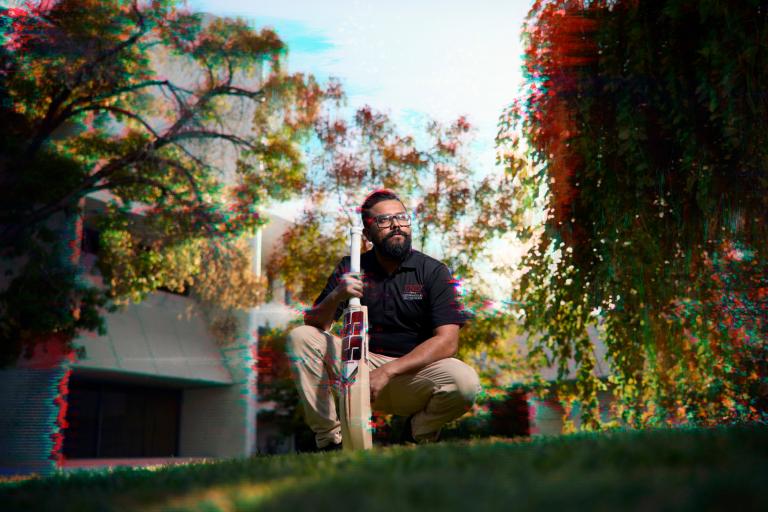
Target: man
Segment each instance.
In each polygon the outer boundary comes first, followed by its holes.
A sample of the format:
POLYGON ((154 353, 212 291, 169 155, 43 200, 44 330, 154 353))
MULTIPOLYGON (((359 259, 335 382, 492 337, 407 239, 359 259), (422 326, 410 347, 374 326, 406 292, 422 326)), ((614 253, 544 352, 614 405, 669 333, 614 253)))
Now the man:
POLYGON ((339 319, 350 297, 357 297, 368 307, 370 384, 372 409, 410 417, 406 427, 411 440, 418 442, 436 441, 444 424, 460 416, 470 408, 479 389, 479 378, 472 368, 452 356, 457 353, 459 329, 466 322, 466 315, 458 303, 452 277, 444 264, 411 248, 410 216, 397 196, 387 189, 370 194, 362 205, 363 233, 375 248, 361 255, 362 278, 350 273, 350 256, 341 260, 311 309, 305 313, 305 325, 294 329, 289 336, 288 349, 294 371, 294 376, 308 424, 315 433, 317 446, 321 450, 339 449, 341 441, 341 430, 331 384, 339 376, 341 339, 328 332, 334 321, 339 319))

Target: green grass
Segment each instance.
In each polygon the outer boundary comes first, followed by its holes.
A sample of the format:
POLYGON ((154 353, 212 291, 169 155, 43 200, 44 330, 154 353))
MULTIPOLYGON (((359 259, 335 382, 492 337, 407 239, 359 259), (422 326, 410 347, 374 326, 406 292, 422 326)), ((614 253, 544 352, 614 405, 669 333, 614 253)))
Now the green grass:
POLYGON ((713 429, 684 429, 545 437, 527 443, 495 439, 414 447, 381 448, 369 452, 290 455, 161 468, 156 470, 126 469, 82 472, 0 485, 0 511, 142 511, 347 510, 351 511, 548 510, 768 510, 768 426, 738 426, 713 429))

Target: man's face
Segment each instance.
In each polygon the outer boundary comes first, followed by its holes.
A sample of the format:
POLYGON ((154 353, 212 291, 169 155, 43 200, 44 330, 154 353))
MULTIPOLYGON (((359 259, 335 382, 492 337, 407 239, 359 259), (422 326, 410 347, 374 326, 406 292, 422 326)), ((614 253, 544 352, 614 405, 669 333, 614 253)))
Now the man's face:
POLYGON ((397 220, 392 219, 390 227, 379 227, 375 219, 380 216, 385 215, 394 215, 407 212, 404 207, 398 200, 385 200, 377 203, 369 210, 372 217, 370 221, 365 227, 364 233, 378 251, 382 254, 393 259, 400 261, 404 260, 409 254, 411 247, 411 226, 402 226, 397 220))

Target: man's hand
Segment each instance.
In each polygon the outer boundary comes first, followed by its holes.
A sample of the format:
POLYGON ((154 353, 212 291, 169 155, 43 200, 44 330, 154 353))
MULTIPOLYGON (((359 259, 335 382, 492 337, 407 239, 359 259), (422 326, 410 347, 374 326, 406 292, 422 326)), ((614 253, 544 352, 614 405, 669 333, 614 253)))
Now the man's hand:
POLYGON ((446 324, 435 328, 433 337, 426 340, 405 355, 389 362, 385 366, 390 379, 395 376, 415 372, 436 361, 447 358, 454 357, 458 348, 459 324, 446 324))
POLYGON ((371 405, 375 402, 380 392, 389 382, 392 376, 385 365, 371 371, 369 375, 370 399, 371 405))
POLYGON ((362 298, 363 294, 363 283, 358 274, 346 273, 339 278, 336 286, 331 293, 326 296, 325 299, 304 314, 304 318, 305 324, 314 326, 323 331, 327 331, 331 328, 338 305, 352 297, 362 298))
POLYGON ((363 298, 363 281, 360 279, 359 274, 351 273, 345 273, 339 280, 334 292, 339 302, 345 301, 352 297, 363 298))

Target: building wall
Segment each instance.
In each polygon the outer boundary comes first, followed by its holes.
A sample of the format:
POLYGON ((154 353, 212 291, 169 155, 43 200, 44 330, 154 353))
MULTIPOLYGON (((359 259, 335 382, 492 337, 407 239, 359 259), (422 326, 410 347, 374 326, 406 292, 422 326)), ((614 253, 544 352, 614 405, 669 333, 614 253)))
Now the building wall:
POLYGON ((530 399, 531 426, 530 424, 531 435, 558 435, 562 433, 564 424, 563 419, 563 409, 561 405, 554 401, 550 400, 530 399))
MULTIPOLYGON (((542 399, 534 398, 529 398, 530 410, 530 427, 531 435, 557 435, 562 434, 565 425, 564 418, 564 409, 562 405, 553 398, 542 399)), ((610 392, 606 391, 598 391, 598 402, 602 421, 607 421, 611 418, 610 413, 614 400, 610 392)), ((574 428, 579 429, 581 425, 580 410, 578 407, 574 407, 570 413, 569 418, 573 423, 574 428)))
MULTIPOLYGON (((230 376, 231 381, 228 385, 220 387, 210 387, 190 386, 183 390, 180 432, 179 455, 183 457, 234 457, 252 455, 255 451, 256 427, 256 377, 255 372, 256 338, 247 332, 242 332, 236 343, 219 349, 220 360, 230 376)), ((247 326, 247 315, 241 312, 237 316, 241 326, 247 326)))
POLYGON ((163 292, 152 293, 143 303, 129 305, 122 309, 106 316, 107 333, 103 336, 91 335, 81 337, 75 342, 86 350, 86 356, 73 365, 74 372, 91 373, 97 370, 127 374, 212 384, 232 384, 232 376, 223 363, 220 350, 208 331, 201 308, 190 298, 163 292))
MULTIPOLYGON (((255 399, 247 378, 228 386, 220 387, 188 388, 183 391, 180 429, 179 456, 184 457, 237 457, 254 454, 255 434, 255 411, 251 402, 255 399)), ((233 359, 239 358, 239 354, 232 354, 233 359)))
MULTIPOLYGON (((236 457, 256 453, 258 435, 256 421, 258 403, 254 365, 257 352, 255 332, 260 325, 282 326, 299 314, 284 302, 278 289, 273 301, 237 315, 242 331, 236 346, 219 346, 210 333, 201 307, 191 298, 164 292, 153 293, 142 303, 130 305, 106 316, 107 332, 105 336, 84 336, 77 341, 86 351, 86 356, 74 365, 75 374, 94 376, 103 379, 168 385, 182 389, 181 417, 179 431, 179 457, 236 457)), ((260 258, 254 258, 262 268, 279 245, 279 238, 291 223, 286 220, 264 213, 269 221, 262 230, 261 245, 253 249, 260 251, 260 258)))

